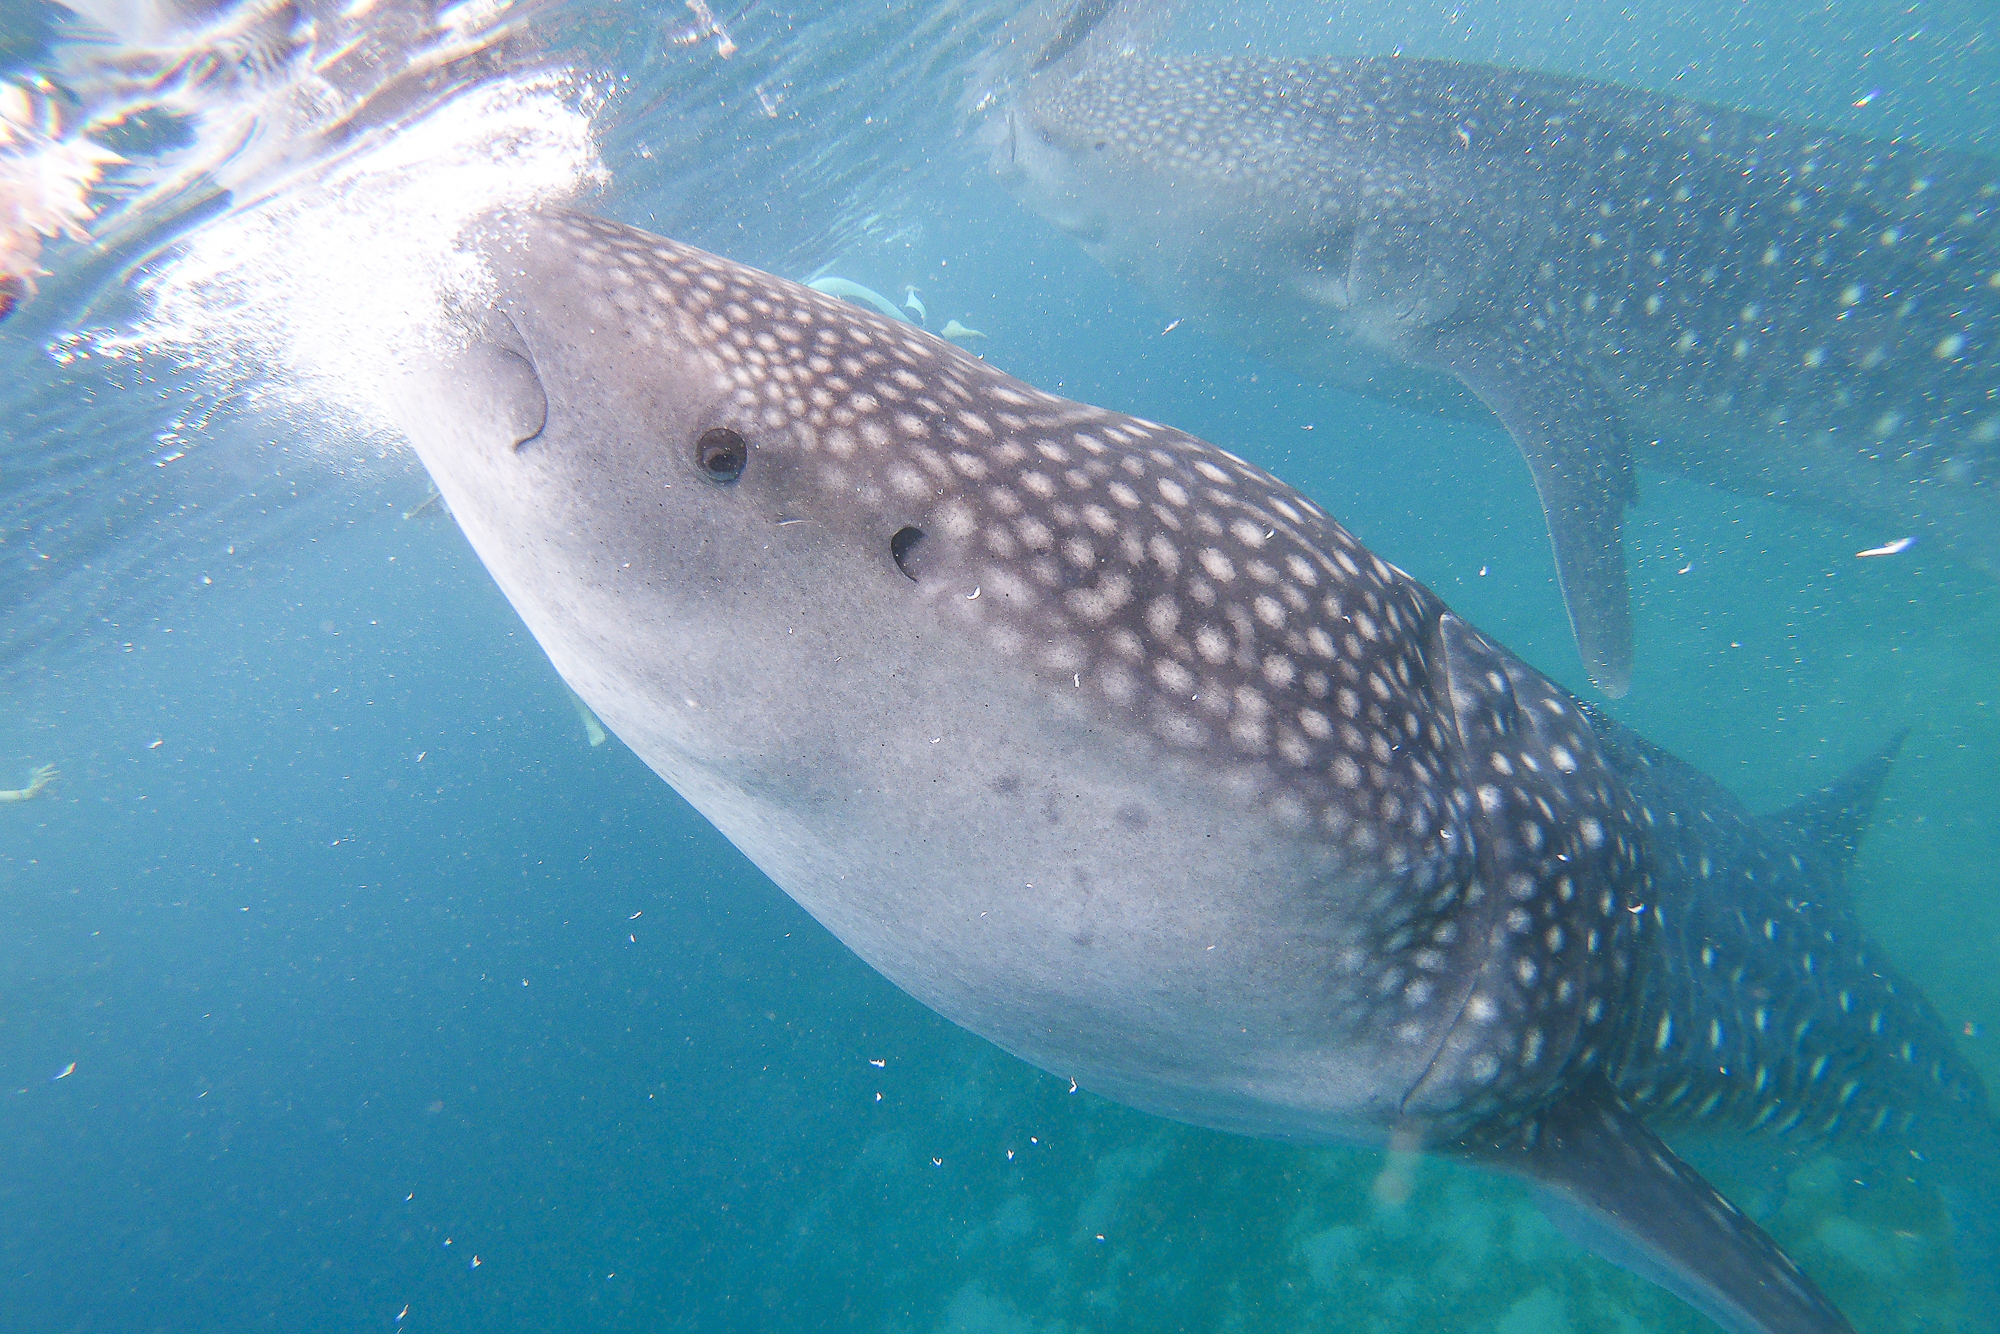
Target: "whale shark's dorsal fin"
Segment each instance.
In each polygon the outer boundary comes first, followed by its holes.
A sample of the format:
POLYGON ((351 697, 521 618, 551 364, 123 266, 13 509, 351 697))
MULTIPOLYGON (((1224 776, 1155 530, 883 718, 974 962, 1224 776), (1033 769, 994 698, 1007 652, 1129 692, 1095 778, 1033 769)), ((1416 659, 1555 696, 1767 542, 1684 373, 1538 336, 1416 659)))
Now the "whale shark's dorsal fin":
POLYGON ((1565 1235, 1609 1261, 1676 1294, 1732 1334, 1852 1334, 1851 1326, 1767 1234, 1726 1200, 1629 1110, 1601 1077, 1592 1076, 1554 1104, 1496 1136, 1462 1146, 1472 1160, 1531 1180, 1547 1216, 1565 1235))
POLYGON ((1843 877, 1853 863, 1879 799, 1882 786, 1909 732, 1903 728, 1886 744, 1817 793, 1766 818, 1766 822, 1801 839, 1826 859, 1828 867, 1843 877))

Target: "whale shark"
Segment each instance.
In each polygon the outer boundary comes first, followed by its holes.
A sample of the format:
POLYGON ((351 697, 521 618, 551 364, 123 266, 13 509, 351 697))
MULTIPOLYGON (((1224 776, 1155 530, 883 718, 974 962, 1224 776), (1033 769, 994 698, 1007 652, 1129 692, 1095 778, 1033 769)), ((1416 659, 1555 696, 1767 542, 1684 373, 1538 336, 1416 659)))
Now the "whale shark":
MULTIPOLYGON (((1422 1149, 1527 1179, 1564 1231, 1742 1334, 1831 1334, 1849 1327, 1810 1278, 1660 1137, 1677 1125, 1911 1166, 1917 1153, 1977 1207, 1993 1198, 1996 1131, 1983 1087, 1939 1017, 1859 925, 1843 881, 1889 759, 1886 751, 1802 806, 1757 819, 1720 787, 1542 676, 1271 474, 1180 430, 1043 393, 917 328, 701 250, 580 213, 544 211, 490 217, 464 242, 489 279, 457 304, 464 342, 411 369, 399 393, 404 426, 472 547, 562 676, 602 722, 855 954, 924 1004, 1031 1063, 1162 1117, 1254 1136, 1422 1149)), ((1990 1273, 1992 1213, 1967 1208, 1963 1264, 1990 1273)))
POLYGON ((1539 492, 1577 645, 1596 684, 1613 697, 1629 689, 1633 633, 1620 530, 1639 468, 1655 468, 1931 540, 1993 573, 2000 564, 2000 162, 1861 139, 1585 79, 1426 59, 1291 60, 1076 54, 1046 64, 1024 81, 993 135, 995 168, 1022 201, 1072 234, 1090 254, 1184 313, 1309 376, 1444 411, 1490 409, 1517 444, 1539 492))

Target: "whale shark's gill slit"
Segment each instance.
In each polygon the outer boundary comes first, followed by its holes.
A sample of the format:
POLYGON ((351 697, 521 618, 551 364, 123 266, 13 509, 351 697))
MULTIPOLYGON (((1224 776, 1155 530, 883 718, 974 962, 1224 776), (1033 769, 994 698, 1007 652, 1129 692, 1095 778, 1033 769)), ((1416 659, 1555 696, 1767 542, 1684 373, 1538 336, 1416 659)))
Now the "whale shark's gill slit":
POLYGON ((892 557, 901 572, 912 581, 918 581, 920 577, 918 547, 925 535, 921 529, 914 526, 906 526, 899 529, 891 538, 890 547, 892 557))

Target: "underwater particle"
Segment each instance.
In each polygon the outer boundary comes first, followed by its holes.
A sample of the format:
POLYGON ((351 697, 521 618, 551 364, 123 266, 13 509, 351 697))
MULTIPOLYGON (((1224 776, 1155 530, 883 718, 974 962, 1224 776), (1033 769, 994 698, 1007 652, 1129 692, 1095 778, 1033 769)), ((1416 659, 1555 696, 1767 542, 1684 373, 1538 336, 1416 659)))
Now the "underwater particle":
POLYGON ((55 1080, 60 1080, 73 1074, 77 1067, 76 1062, 72 1061, 65 1066, 64 1069, 52 1077, 52 1082, 55 1080))

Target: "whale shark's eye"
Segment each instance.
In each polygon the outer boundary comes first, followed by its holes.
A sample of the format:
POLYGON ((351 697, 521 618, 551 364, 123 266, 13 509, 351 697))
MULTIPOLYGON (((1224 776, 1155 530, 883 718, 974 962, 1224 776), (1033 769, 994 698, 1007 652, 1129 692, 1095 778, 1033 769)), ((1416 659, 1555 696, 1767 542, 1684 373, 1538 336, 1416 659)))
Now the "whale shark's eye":
POLYGON ((917 548, 925 535, 921 529, 913 526, 905 526, 892 535, 890 546, 892 557, 900 570, 913 581, 919 580, 917 548))
POLYGON ((727 428, 711 428, 703 433, 696 442, 695 456, 698 466, 709 479, 720 484, 733 483, 740 477, 747 463, 747 444, 739 434, 727 428))

